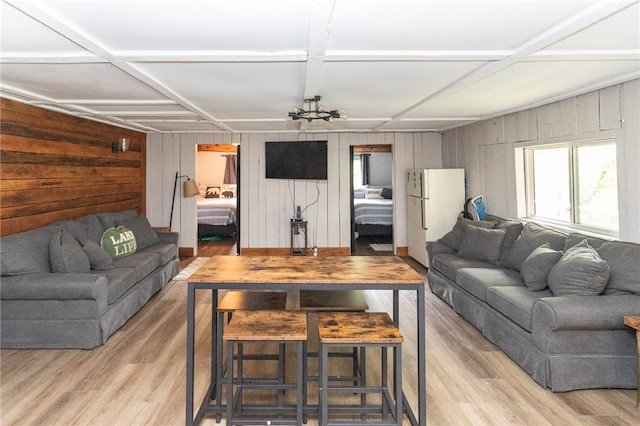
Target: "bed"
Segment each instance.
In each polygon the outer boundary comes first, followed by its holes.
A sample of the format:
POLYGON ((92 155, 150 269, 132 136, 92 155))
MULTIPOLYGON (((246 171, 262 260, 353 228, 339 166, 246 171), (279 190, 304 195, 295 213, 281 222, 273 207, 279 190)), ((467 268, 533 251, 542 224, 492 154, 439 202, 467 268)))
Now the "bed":
POLYGON ((197 205, 198 239, 215 236, 231 236, 235 237, 237 229, 236 224, 236 220, 237 198, 206 198, 198 195, 197 205))
POLYGON ((354 213, 355 229, 358 236, 376 236, 380 235, 387 236, 392 236, 393 214, 393 199, 372 199, 366 198, 364 199, 354 199, 354 213))

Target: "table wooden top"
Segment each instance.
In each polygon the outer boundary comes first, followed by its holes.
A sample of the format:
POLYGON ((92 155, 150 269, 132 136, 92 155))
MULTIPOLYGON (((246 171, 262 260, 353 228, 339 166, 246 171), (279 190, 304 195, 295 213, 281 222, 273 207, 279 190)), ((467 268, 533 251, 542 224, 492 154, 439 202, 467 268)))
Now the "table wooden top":
POLYGON ((335 256, 323 257, 301 256, 213 256, 187 280, 191 283, 224 283, 243 284, 258 283, 302 284, 306 283, 323 284, 363 284, 424 284, 424 278, 397 256, 335 256))
POLYGON ((629 326, 635 329, 640 331, 640 316, 625 316, 624 319, 624 323, 629 326))

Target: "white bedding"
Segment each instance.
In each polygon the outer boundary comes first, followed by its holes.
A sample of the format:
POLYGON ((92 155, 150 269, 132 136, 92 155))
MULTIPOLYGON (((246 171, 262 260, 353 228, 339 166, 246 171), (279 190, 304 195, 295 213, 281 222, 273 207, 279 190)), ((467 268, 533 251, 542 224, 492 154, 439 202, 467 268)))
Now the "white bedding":
POLYGON ((356 224, 389 225, 393 224, 393 199, 354 199, 354 218, 356 224))
POLYGON ((237 198, 205 198, 201 196, 198 196, 197 203, 197 223, 201 224, 216 225, 227 225, 236 223, 236 214, 237 198))

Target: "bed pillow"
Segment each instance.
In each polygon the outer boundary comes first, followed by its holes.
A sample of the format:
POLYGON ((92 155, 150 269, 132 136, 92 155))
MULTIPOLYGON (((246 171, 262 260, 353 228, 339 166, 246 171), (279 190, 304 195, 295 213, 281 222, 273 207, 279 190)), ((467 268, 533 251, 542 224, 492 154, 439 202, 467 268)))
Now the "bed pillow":
POLYGON ((548 288, 548 275, 550 271, 562 256, 562 251, 552 250, 547 242, 534 250, 523 263, 520 272, 523 280, 527 288, 531 291, 540 291, 548 288))
POLYGON ((592 295, 598 295, 603 292, 608 282, 610 275, 610 269, 608 263, 600 257, 596 250, 591 247, 585 239, 582 242, 566 251, 549 273, 548 280, 549 287, 554 296, 579 295, 583 296, 592 295))
POLYGON ((368 199, 383 199, 382 192, 383 188, 366 188, 365 191, 365 197, 368 199))
POLYGON ((490 263, 497 264, 500 258, 502 245, 506 232, 504 229, 488 229, 475 226, 466 226, 458 254, 460 257, 478 259, 490 263))
POLYGON ((234 184, 223 184, 221 188, 221 198, 236 198, 236 192, 237 186, 234 184))
POLYGON ((206 191, 205 198, 220 198, 220 187, 218 186, 209 186, 211 187, 207 187, 206 191))
POLYGON ((159 243, 161 241, 151 226, 146 216, 142 215, 130 218, 116 221, 116 225, 125 227, 134 233, 137 247, 136 250, 141 250, 159 243))
POLYGON ((381 196, 385 199, 392 199, 392 189, 387 187, 384 187, 381 192, 381 196))

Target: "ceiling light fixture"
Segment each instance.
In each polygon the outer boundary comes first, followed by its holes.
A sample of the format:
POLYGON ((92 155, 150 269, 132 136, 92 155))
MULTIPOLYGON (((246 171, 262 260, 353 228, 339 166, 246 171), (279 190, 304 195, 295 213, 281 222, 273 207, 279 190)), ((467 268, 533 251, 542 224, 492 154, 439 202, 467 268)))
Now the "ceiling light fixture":
POLYGON ((318 105, 322 97, 317 95, 312 98, 304 99, 304 102, 309 105, 307 110, 296 107, 293 107, 291 111, 288 114, 287 120, 291 121, 300 120, 306 120, 309 122, 316 120, 332 121, 335 119, 346 118, 346 112, 343 110, 333 110, 327 111, 321 106, 318 105))

